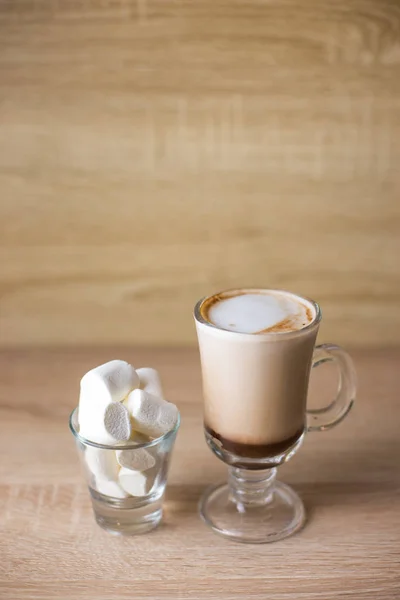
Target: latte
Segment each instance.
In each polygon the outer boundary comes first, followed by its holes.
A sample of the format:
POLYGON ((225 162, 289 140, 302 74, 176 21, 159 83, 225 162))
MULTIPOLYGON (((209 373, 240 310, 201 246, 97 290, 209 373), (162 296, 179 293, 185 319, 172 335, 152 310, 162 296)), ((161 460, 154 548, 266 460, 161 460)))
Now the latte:
POLYGON ((205 426, 209 434, 226 450, 236 455, 251 458, 273 457, 294 445, 304 432, 307 392, 312 356, 319 323, 319 310, 317 305, 294 294, 282 291, 255 289, 242 289, 221 293, 208 297, 197 306, 196 323, 199 342, 203 381, 205 426))

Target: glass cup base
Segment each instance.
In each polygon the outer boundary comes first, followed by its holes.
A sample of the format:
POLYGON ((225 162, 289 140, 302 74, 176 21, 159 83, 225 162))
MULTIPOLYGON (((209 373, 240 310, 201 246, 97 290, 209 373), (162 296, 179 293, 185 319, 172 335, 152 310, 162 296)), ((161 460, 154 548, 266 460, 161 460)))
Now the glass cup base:
POLYGON ((156 528, 160 523, 162 519, 162 497, 150 503, 135 506, 133 499, 110 501, 109 497, 104 496, 93 490, 90 490, 93 509, 96 522, 104 530, 115 535, 123 535, 130 536, 144 534, 156 528))
POLYGON ((263 504, 245 504, 233 499, 230 487, 226 484, 221 484, 207 490, 203 495, 200 501, 199 508, 200 514, 205 523, 215 532, 236 542, 259 544, 278 541, 290 536, 302 528, 305 522, 305 509, 301 500, 291 487, 277 481, 274 485, 273 490, 263 504))

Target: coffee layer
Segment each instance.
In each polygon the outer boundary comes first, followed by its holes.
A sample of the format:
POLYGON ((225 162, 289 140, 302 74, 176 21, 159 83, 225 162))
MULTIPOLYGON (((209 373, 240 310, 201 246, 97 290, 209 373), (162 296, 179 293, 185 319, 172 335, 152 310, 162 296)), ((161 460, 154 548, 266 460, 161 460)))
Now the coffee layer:
POLYGON ((252 459, 262 459, 273 458, 283 453, 293 446, 300 438, 303 433, 304 429, 299 430, 296 434, 282 441, 270 444, 245 444, 230 440, 222 436, 205 424, 206 431, 213 437, 218 440, 222 448, 226 451, 240 457, 252 459))

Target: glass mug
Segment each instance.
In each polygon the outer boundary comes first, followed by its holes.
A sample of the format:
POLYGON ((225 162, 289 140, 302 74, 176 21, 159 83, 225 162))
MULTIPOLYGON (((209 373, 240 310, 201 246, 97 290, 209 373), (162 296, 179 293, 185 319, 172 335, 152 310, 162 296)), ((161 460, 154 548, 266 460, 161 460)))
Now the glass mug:
POLYGON ((356 381, 354 366, 350 356, 339 346, 332 344, 314 346, 321 318, 320 308, 316 302, 285 291, 261 289, 240 289, 218 293, 202 299, 196 304, 194 312, 201 362, 204 402, 204 422, 206 442, 215 455, 228 465, 228 482, 206 490, 200 502, 200 516, 214 531, 236 541, 252 543, 273 542, 287 537, 301 528, 305 520, 305 511, 301 499, 290 487, 276 480, 277 467, 287 461, 299 448, 306 432, 327 430, 341 422, 349 412, 355 399, 356 381), (280 332, 242 333, 218 327, 207 319, 206 308, 215 301, 238 295, 264 293, 283 296, 306 307, 310 316, 309 323, 302 328, 280 332), (324 408, 312 410, 306 408, 310 370, 328 362, 335 363, 339 369, 338 395, 324 408))

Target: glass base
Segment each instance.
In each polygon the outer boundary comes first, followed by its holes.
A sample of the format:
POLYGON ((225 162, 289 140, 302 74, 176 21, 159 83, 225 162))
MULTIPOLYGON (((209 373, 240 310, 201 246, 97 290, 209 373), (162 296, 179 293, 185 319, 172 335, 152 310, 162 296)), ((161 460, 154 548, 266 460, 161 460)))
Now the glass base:
POLYGON ((226 484, 221 484, 206 491, 200 501, 199 509, 202 519, 217 533, 234 541, 245 543, 267 543, 281 540, 295 533, 305 524, 305 510, 302 501, 292 488, 280 482, 275 482, 272 490, 263 503, 243 503, 234 498, 231 492, 231 488, 226 484))
POLYGON ((98 525, 106 531, 115 535, 125 535, 130 536, 144 534, 156 528, 160 523, 162 519, 162 497, 152 502, 139 503, 132 498, 124 500, 114 500, 99 493, 91 489, 92 503, 95 519, 98 525))

